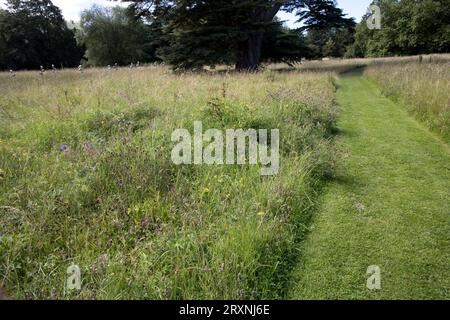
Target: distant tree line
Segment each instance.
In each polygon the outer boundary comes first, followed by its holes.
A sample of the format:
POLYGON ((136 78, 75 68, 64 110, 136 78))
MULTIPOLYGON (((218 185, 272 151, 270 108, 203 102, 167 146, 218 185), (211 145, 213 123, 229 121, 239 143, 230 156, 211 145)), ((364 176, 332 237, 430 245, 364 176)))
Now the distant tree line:
POLYGON ((381 8, 381 29, 377 30, 368 28, 367 23, 368 16, 364 17, 362 22, 356 27, 355 42, 348 47, 347 56, 352 57, 379 57, 397 55, 412 55, 432 53, 446 53, 450 52, 450 0, 377 0, 372 2, 381 8))
POLYGON ((41 65, 45 68, 50 68, 52 64, 56 67, 73 67, 78 65, 84 53, 84 48, 76 43, 74 30, 69 29, 63 17, 59 8, 52 4, 51 0, 8 0, 6 4, 6 10, 0 9, 0 69, 38 69, 41 65))
POLYGON ((304 57, 313 57, 306 38, 302 31, 289 29, 275 17, 280 10, 297 12, 301 21, 305 21, 306 29, 325 29, 342 25, 350 22, 335 5, 334 1, 324 0, 281 1, 277 0, 241 0, 237 1, 219 0, 134 1, 130 8, 104 8, 96 6, 84 11, 76 28, 69 28, 63 18, 60 9, 53 5, 51 0, 8 0, 6 10, 0 10, 0 69, 27 69, 50 68, 53 64, 57 67, 75 67, 81 62, 92 66, 125 65, 139 61, 143 63, 147 62, 162 61, 171 65, 176 69, 200 69, 204 66, 213 66, 219 64, 233 64, 239 69, 256 69, 262 61, 294 63, 304 57))
POLYGON ((79 29, 77 30, 76 37, 79 43, 87 48, 85 57, 88 63, 93 66, 120 65, 125 65, 138 62, 149 62, 161 60, 156 55, 156 50, 160 36, 152 24, 146 24, 140 19, 134 19, 129 13, 127 9, 121 7, 107 8, 98 6, 94 6, 90 9, 82 12, 79 29))
POLYGON ((0 9, 0 69, 30 69, 57 67, 74 67, 81 63, 92 66, 127 65, 134 63, 163 62, 178 70, 198 70, 204 67, 222 64, 233 65, 239 70, 256 70, 262 62, 283 62, 291 64, 306 58, 310 59, 326 57, 368 57, 450 52, 450 0, 377 0, 373 2, 382 9, 382 29, 373 31, 367 27, 368 14, 359 25, 345 16, 334 0, 132 0, 127 9, 122 7, 106 8, 95 6, 82 12, 80 21, 73 27, 69 28, 60 11, 50 0, 7 0, 6 10, 0 9), (276 17, 280 11, 294 12, 301 26, 297 29, 290 29, 276 17))

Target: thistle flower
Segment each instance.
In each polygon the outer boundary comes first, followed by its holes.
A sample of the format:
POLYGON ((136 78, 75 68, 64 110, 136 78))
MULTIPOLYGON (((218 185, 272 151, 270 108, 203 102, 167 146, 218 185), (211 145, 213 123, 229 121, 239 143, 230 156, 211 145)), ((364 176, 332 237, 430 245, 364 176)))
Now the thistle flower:
POLYGON ((364 204, 360 203, 356 203, 354 206, 355 209, 359 212, 360 212, 360 213, 365 211, 366 210, 366 206, 364 204))
POLYGON ((96 149, 94 147, 91 142, 87 142, 83 144, 83 147, 86 152, 92 155, 96 155, 97 153, 96 149))
POLYGON ((99 271, 107 267, 109 263, 109 255, 107 254, 102 254, 92 263, 91 268, 94 271, 99 271))

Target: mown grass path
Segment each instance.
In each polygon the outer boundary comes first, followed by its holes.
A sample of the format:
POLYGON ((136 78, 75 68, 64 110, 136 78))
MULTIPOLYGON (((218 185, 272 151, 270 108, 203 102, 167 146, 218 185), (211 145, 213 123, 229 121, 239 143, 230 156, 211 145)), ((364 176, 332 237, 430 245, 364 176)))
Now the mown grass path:
POLYGON ((371 299, 450 298, 450 148, 409 116, 403 107, 382 96, 376 87, 366 79, 355 73, 343 76, 339 82, 338 101, 342 109, 339 125, 341 132, 340 142, 346 155, 345 167, 342 177, 331 183, 325 192, 322 205, 313 223, 311 233, 301 248, 300 264, 294 273, 290 299, 371 299), (381 290, 372 291, 366 288, 367 278, 366 272, 369 265, 378 265, 381 269, 381 290))

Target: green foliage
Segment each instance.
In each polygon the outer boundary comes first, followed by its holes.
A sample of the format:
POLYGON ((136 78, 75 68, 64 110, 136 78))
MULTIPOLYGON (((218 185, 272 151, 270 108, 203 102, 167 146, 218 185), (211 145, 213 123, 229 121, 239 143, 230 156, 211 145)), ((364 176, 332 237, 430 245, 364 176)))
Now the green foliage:
POLYGON ((382 17, 382 22, 381 30, 371 30, 367 28, 367 17, 356 27, 355 43, 349 50, 350 56, 365 57, 379 57, 397 55, 408 55, 432 53, 442 53, 449 52, 450 48, 450 0, 425 0, 421 1, 407 0, 396 1, 392 0, 381 0, 373 2, 380 6, 382 17))
POLYGON ((345 18, 345 15, 341 9, 336 7, 335 1, 306 1, 309 10, 298 13, 300 23, 303 22, 303 26, 298 30, 301 31, 307 30, 306 41, 309 51, 308 58, 337 57, 344 57, 347 46, 353 43, 353 37, 355 25, 353 18, 345 18))
POLYGON ((308 31, 306 38, 309 50, 309 57, 313 58, 332 57, 343 57, 346 55, 347 49, 349 45, 353 44, 354 30, 353 28, 332 28, 328 30, 311 29, 313 30, 308 31))
POLYGON ((136 15, 146 15, 151 22, 158 21, 163 28, 167 45, 162 47, 158 52, 164 61, 173 66, 177 70, 199 70, 206 66, 213 66, 219 64, 234 64, 238 70, 256 70, 262 60, 291 61, 305 55, 301 37, 280 27, 274 19, 280 10, 298 13, 300 22, 304 20, 307 28, 317 28, 323 30, 347 25, 350 20, 344 18, 341 9, 336 8, 334 1, 326 0, 286 1, 258 0, 233 1, 217 0, 196 1, 192 0, 165 1, 133 0, 132 8, 136 15))
POLYGON ((338 29, 345 28, 350 29, 355 25, 353 18, 345 18, 345 15, 342 9, 336 7, 336 1, 332 0, 325 0, 319 1, 309 0, 305 0, 303 5, 307 8, 307 10, 297 11, 298 21, 303 23, 303 25, 300 29, 301 31, 308 30, 317 30, 326 31, 334 28, 338 29))
POLYGON ((281 62, 292 64, 299 61, 303 58, 311 56, 307 45, 305 37, 297 31, 286 28, 281 23, 277 23, 266 31, 263 42, 262 57, 262 61, 281 62))
POLYGON ((38 69, 41 65, 45 68, 50 68, 52 64, 56 67, 73 67, 79 64, 83 53, 82 48, 77 45, 74 36, 74 31, 69 29, 62 16, 60 9, 52 4, 51 0, 33 0, 29 1, 19 0, 8 0, 6 10, 0 10, 0 69, 38 69))
POLYGON ((152 44, 154 36, 152 27, 143 23, 142 19, 134 19, 128 13, 127 9, 119 7, 107 8, 97 6, 93 6, 92 8, 83 12, 81 16, 80 29, 77 34, 78 39, 87 49, 86 53, 89 64, 96 66, 114 65, 116 63, 119 65, 125 65, 135 62, 149 62, 157 60, 155 53, 156 50, 152 44))

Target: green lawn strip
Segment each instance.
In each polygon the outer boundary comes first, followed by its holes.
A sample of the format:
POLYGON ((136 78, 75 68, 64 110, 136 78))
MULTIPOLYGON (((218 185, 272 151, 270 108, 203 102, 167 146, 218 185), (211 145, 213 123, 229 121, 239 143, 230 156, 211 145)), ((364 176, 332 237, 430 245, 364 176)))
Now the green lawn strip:
POLYGON ((450 299, 450 154, 448 146, 426 130, 407 114, 406 110, 380 94, 375 85, 358 75, 353 74, 341 77, 338 101, 343 109, 339 124, 341 131, 341 144, 347 155, 344 174, 330 185, 324 194, 322 207, 315 218, 309 238, 304 242, 299 265, 294 273, 290 295, 291 299, 408 299, 413 298, 450 299), (380 265, 382 278, 381 290, 372 291, 366 288, 367 268, 371 265, 380 265))

